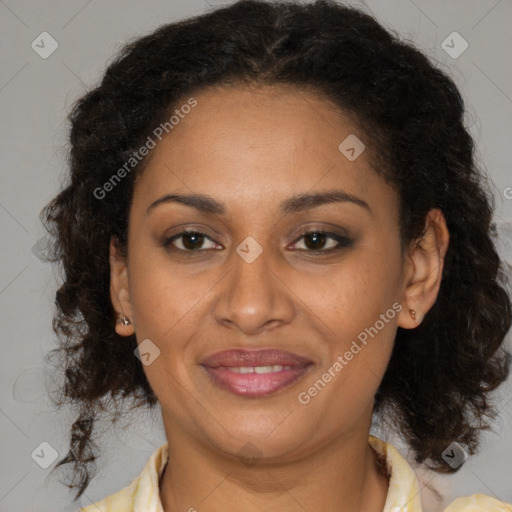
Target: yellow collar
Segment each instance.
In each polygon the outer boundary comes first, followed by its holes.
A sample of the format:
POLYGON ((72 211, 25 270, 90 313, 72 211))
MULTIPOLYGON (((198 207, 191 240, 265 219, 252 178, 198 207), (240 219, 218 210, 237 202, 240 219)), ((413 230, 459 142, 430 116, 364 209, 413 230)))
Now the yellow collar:
MULTIPOLYGON (((142 472, 129 486, 106 498, 85 508, 81 508, 80 512, 136 512, 164 512, 161 504, 159 482, 168 459, 168 444, 164 443, 152 454, 142 472)), ((389 476, 389 484, 388 493, 383 512, 422 512, 419 483, 413 470, 403 456, 390 444, 370 435, 369 442, 374 451, 385 461, 389 476)), ((504 503, 483 495, 474 495, 467 498, 458 498, 443 512, 512 512, 512 505, 504 503)))

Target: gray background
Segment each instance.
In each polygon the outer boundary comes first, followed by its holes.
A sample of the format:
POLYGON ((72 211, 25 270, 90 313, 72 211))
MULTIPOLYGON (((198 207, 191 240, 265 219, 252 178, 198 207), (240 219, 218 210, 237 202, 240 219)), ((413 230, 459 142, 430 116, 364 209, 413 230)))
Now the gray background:
MULTIPOLYGON (((0 474, 0 511, 60 511, 77 509, 66 489, 49 474, 52 467, 43 470, 30 455, 42 442, 48 442, 61 456, 68 448, 68 429, 74 414, 70 411, 54 412, 44 389, 44 354, 56 345, 51 326, 57 270, 36 257, 44 232, 37 217, 42 207, 58 192, 65 170, 67 124, 64 119, 73 102, 99 79, 103 70, 123 42, 150 31, 160 24, 203 12, 211 7, 231 2, 192 0, 150 0, 142 2, 114 0, 0 0, 2 45, 0 89, 1 135, 1 160, 0 227, 3 241, 0 274, 1 341, 0 474), (31 47, 31 43, 46 30, 60 45, 51 56, 44 60, 31 47)), ((372 12, 385 26, 412 41, 454 78, 468 104, 467 122, 477 143, 479 156, 492 178, 496 202, 496 220, 501 234, 500 252, 512 264, 512 175, 511 171, 512 77, 509 54, 512 47, 512 3, 508 0, 397 1, 369 0, 365 4, 352 2, 372 12), (440 46, 451 32, 456 31, 469 43, 467 50, 454 60, 440 46)), ((480 454, 471 457, 456 475, 444 476, 418 471, 426 510, 440 510, 455 497, 480 492, 512 503, 512 385, 510 379, 497 396, 501 414, 492 432, 484 435, 480 454), (427 487, 433 485, 445 498, 437 503, 427 487)), ((137 476, 153 450, 165 441, 158 408, 152 415, 140 411, 129 427, 107 431, 100 444, 99 472, 80 501, 85 506, 124 487, 137 476)), ((50 456, 49 448, 39 448, 40 461, 50 456)), ((408 450, 397 440, 389 437, 405 456, 408 450)))

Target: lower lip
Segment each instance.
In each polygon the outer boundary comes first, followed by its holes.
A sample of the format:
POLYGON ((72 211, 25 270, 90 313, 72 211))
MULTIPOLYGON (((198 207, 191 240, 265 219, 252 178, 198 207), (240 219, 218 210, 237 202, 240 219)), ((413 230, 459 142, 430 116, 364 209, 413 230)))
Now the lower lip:
POLYGON ((225 389, 237 395, 249 397, 260 397, 269 395, 287 387, 294 383, 304 376, 309 371, 311 364, 297 368, 284 370, 264 374, 252 373, 243 374, 230 371, 224 368, 215 368, 204 366, 209 376, 218 384, 225 389))

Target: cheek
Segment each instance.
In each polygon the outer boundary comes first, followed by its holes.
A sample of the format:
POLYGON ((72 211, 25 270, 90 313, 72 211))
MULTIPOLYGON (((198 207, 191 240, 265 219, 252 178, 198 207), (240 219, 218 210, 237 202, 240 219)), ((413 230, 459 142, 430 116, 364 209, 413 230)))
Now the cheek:
POLYGON ((347 259, 330 274, 323 284, 317 283, 316 287, 308 289, 306 302, 319 316, 331 330, 336 339, 342 338, 339 349, 343 348, 343 342, 349 337, 353 338, 366 328, 371 326, 389 309, 399 296, 398 290, 400 270, 397 258, 390 252, 389 256, 383 257, 381 255, 369 254, 369 251, 359 251, 347 259))
POLYGON ((165 251, 157 248, 150 251, 133 251, 133 256, 130 261, 129 273, 130 293, 134 319, 136 324, 137 336, 152 337, 164 343, 176 326, 188 323, 183 321, 194 309, 200 299, 206 295, 211 287, 206 279, 195 276, 195 278, 186 275, 181 268, 177 270, 170 259, 166 258, 165 251))
MULTIPOLYGON (((349 427, 355 425, 373 406, 374 398, 387 367, 392 350, 396 329, 391 319, 380 331, 375 319, 364 329, 355 328, 352 332, 345 331, 346 336, 341 336, 336 343, 331 344, 329 358, 325 365, 305 383, 298 398, 301 404, 306 403, 312 416, 323 418, 324 427, 336 430, 342 425, 349 427)), ((340 321, 340 329, 344 328, 340 321)))
POLYGON ((321 370, 315 377, 315 381, 324 375, 326 380, 330 380, 331 393, 325 393, 324 398, 328 396, 342 408, 350 404, 350 408, 362 406, 374 395, 386 370, 391 354, 396 333, 398 312, 402 307, 397 300, 400 271, 399 257, 391 247, 388 253, 377 254, 368 247, 368 251, 363 251, 346 260, 330 277, 329 283, 319 287, 322 291, 310 295, 308 301, 320 319, 319 326, 330 340, 328 354, 321 370))

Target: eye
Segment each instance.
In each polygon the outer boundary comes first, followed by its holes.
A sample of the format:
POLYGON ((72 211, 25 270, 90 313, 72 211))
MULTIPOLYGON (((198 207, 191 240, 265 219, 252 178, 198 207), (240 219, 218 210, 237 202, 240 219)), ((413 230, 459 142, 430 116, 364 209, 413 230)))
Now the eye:
POLYGON ((197 231, 184 231, 165 239, 162 245, 171 249, 171 250, 175 249, 188 252, 196 251, 204 249, 203 244, 207 239, 215 245, 212 247, 207 247, 207 249, 217 249, 213 240, 204 233, 197 231), (180 239, 184 239, 181 242, 180 239), (176 245, 175 242, 179 242, 176 245))
MULTIPOLYGON (((321 254, 330 253, 352 245, 352 241, 346 237, 335 233, 319 230, 311 230, 302 234, 298 240, 304 239, 304 248, 298 247, 296 241, 292 247, 295 250, 301 250, 321 254), (330 246, 324 247, 330 240, 330 246)), ((221 247, 216 244, 208 235, 199 231, 184 231, 170 237, 165 238, 162 245, 172 250, 176 250, 184 252, 198 252, 210 249, 219 250, 221 247), (213 244, 209 247, 204 247, 206 240, 213 244)))
MULTIPOLYGON (((306 250, 307 252, 330 253, 352 245, 352 241, 346 237, 335 233, 318 230, 311 230, 302 234, 299 240, 304 239, 304 243, 305 249, 299 247, 299 250, 306 250), (331 243, 326 249, 324 246, 330 239, 331 243)), ((293 244, 296 245, 297 241, 293 244)), ((297 247, 293 248, 297 250, 297 247)))

